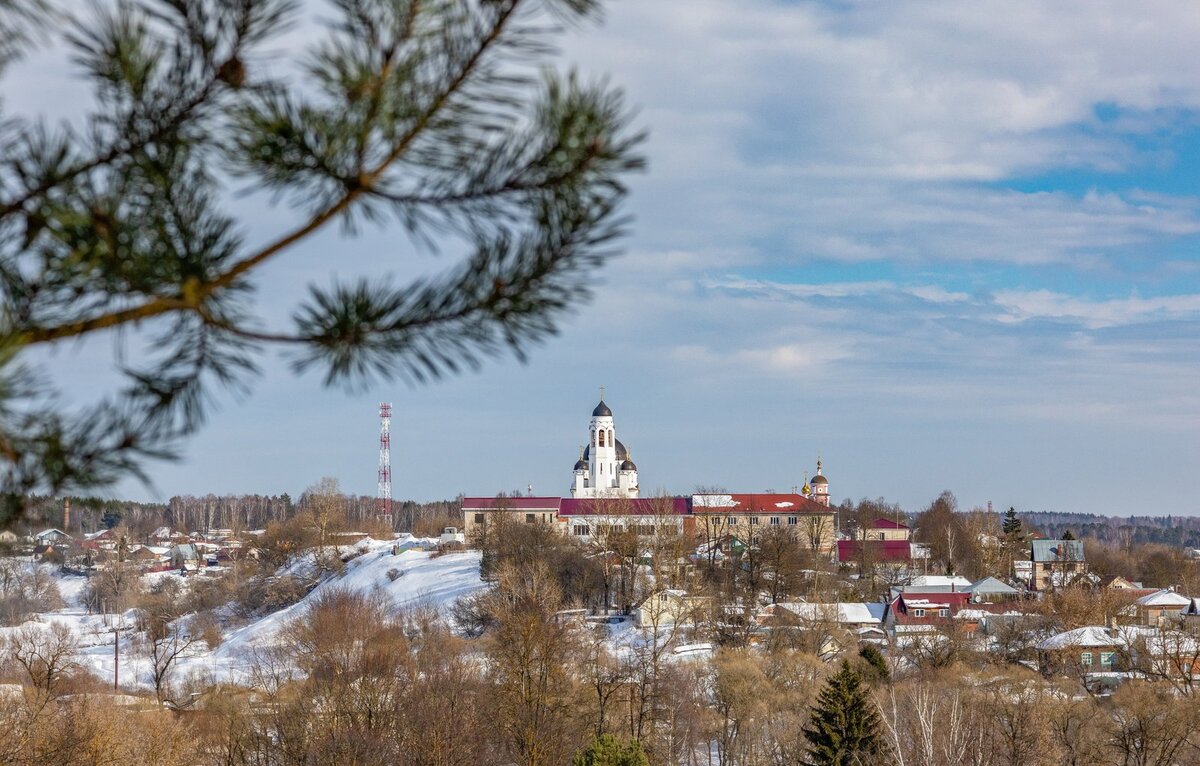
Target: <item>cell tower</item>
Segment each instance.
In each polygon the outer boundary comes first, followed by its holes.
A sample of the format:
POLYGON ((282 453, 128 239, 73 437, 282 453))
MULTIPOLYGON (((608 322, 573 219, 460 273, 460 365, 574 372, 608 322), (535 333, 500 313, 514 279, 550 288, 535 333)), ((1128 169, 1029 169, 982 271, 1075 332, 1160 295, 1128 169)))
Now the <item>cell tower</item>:
POLYGON ((386 402, 379 405, 379 414, 381 425, 379 449, 378 479, 375 506, 376 515, 381 518, 385 517, 391 522, 391 471, 390 448, 390 427, 392 411, 391 404, 386 402))

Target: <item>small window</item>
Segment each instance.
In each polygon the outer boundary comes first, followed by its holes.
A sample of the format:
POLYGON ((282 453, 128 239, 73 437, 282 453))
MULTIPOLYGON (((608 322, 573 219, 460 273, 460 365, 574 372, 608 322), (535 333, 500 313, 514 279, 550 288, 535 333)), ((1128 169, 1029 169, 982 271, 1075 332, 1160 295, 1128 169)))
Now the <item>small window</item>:
POLYGON ((474 522, 477 524, 484 524, 484 513, 474 513, 474 522))
POLYGON ((797 523, 797 517, 793 516, 789 516, 787 521, 788 525, 796 525, 797 523))
POLYGON ((1082 665, 1087 666, 1091 666, 1093 658, 1091 652, 1083 652, 1080 657, 1082 665))
POLYGON ((576 525, 573 529, 574 535, 579 536, 589 536, 590 532, 590 527, 586 525, 576 525))
POLYGON ((736 525, 738 520, 734 517, 728 517, 726 520, 726 524, 729 525, 736 525))
POLYGON ((536 520, 536 515, 532 513, 526 513, 526 523, 534 523, 536 520))
POLYGON ((917 608, 913 610, 913 615, 916 617, 925 617, 925 610, 921 608, 917 608))
POLYGON ((1101 665, 1110 666, 1110 667, 1115 664, 1115 652, 1102 652, 1100 655, 1100 661, 1101 665))
POLYGON ((760 524, 759 523, 759 518, 755 516, 756 517, 750 517, 749 520, 749 524, 754 525, 760 524))
POLYGON ((602 447, 606 446, 606 431, 602 430, 599 433, 599 439, 598 446, 602 447))
POLYGON ((659 601, 661 602, 665 602, 669 599, 668 598, 667 594, 663 593, 659 595, 659 601))
POLYGON ((944 617, 948 617, 949 615, 949 609, 939 609, 939 616, 944 617))
POLYGON ((772 525, 779 525, 780 523, 780 518, 778 517, 770 517, 770 519, 769 523, 772 525))

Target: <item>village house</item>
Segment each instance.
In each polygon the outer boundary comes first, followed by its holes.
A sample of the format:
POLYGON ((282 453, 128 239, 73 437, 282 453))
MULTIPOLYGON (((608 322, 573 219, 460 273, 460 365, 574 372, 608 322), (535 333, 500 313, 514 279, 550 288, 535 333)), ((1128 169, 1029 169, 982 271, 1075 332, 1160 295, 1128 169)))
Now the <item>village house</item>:
POLYGON ((970 600, 975 603, 989 603, 1010 601, 1022 598, 1022 593, 1016 589, 994 577, 989 576, 969 585, 966 589, 971 595, 970 600))
POLYGON ((1088 573, 1082 542, 1077 540, 1062 540, 1038 539, 1031 542, 1031 589, 1041 591, 1063 587, 1072 584, 1088 573))
POLYGON ((1120 575, 1109 575, 1101 578, 1098 583, 1099 587, 1104 589, 1123 590, 1132 590, 1141 589, 1140 583, 1136 583, 1128 580, 1120 575))
POLYGON ((900 541, 906 541, 911 540, 911 528, 899 522, 884 518, 876 518, 866 526, 857 530, 857 540, 900 541))
POLYGON ((1181 613, 1185 625, 1194 630, 1200 630, 1200 598, 1191 598, 1189 604, 1181 613))
POLYGON ((72 536, 56 528, 52 528, 41 531, 34 536, 34 541, 35 545, 40 546, 52 545, 75 539, 72 536))
POLYGON ((649 594, 633 611, 635 621, 639 626, 661 628, 679 625, 683 626, 696 627, 702 620, 711 601, 705 597, 689 596, 685 591, 677 589, 660 589, 649 594))
POLYGON ((1113 672, 1119 669, 1121 652, 1128 650, 1129 644, 1126 636, 1118 629, 1095 626, 1087 626, 1057 634, 1046 639, 1037 645, 1041 666, 1044 672, 1065 673, 1069 675, 1113 672))
POLYGON ((1182 614, 1194 601, 1170 589, 1163 589, 1154 591, 1137 599, 1131 607, 1129 611, 1139 625, 1159 627, 1177 624, 1180 620, 1182 614))
POLYGON ((894 631, 897 626, 948 626, 953 624, 952 619, 955 614, 968 603, 970 594, 965 591, 936 593, 898 593, 887 606, 884 623, 887 628, 894 631))
POLYGON ((1193 682, 1200 682, 1200 641, 1196 636, 1184 631, 1156 629, 1152 631, 1143 633, 1131 640, 1131 646, 1138 668, 1148 670, 1154 677, 1174 679, 1187 679, 1193 682))
POLYGON ((857 640, 879 643, 887 638, 882 626, 887 605, 882 603, 845 602, 833 603, 813 603, 798 601, 769 604, 760 609, 755 621, 767 628, 783 626, 805 628, 820 625, 835 625, 853 635, 857 640))

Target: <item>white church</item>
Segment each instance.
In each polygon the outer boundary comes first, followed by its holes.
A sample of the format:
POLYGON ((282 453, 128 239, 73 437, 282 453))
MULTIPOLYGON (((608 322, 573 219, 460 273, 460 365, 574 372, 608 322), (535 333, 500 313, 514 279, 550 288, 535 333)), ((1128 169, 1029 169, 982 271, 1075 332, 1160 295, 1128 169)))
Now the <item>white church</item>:
POLYGON ((616 438, 613 414, 602 398, 598 405, 594 408, 590 422, 589 441, 574 466, 571 496, 578 499, 612 497, 637 498, 639 490, 637 467, 630 458, 627 448, 616 438))
MULTIPOLYGON (((571 497, 577 499, 604 498, 639 498, 638 470, 624 444, 616 438, 613 413, 603 399, 603 393, 601 400, 593 410, 589 426, 589 439, 574 467, 571 497)), ((830 507, 829 485, 818 459, 816 474, 805 482, 801 495, 825 507, 830 507)))

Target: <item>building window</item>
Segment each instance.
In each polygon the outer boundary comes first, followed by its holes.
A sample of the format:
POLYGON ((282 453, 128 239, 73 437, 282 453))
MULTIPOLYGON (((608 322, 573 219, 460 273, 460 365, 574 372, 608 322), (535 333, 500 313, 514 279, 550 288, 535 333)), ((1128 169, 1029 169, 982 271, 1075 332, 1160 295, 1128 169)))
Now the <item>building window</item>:
POLYGON ((770 517, 770 522, 768 522, 772 525, 779 525, 780 521, 780 517, 770 517))
POLYGON ((1112 666, 1115 662, 1115 652, 1102 652, 1100 655, 1100 664, 1106 666, 1112 666))
POLYGON ((602 447, 606 446, 606 433, 603 429, 599 433, 599 437, 598 446, 602 447))
POLYGON ((793 516, 789 516, 788 519, 788 525, 796 525, 797 523, 797 517, 793 516))
POLYGON ((663 593, 659 595, 659 601, 662 602, 666 602, 668 599, 668 595, 665 593, 663 593))
POLYGON ((734 517, 727 517, 726 522, 727 525, 736 525, 738 520, 734 517))
POLYGON ((534 523, 536 520, 536 515, 532 513, 526 513, 526 523, 534 523))
POLYGON ((1093 658, 1091 652, 1083 652, 1080 657, 1082 665, 1091 667, 1093 658))
POLYGON ((925 617, 925 610, 918 608, 913 610, 913 615, 916 617, 925 617))
POLYGON ((755 516, 749 518, 749 524, 754 525, 760 524, 759 523, 759 518, 755 516))
POLYGON ((484 524, 484 513, 474 513, 474 523, 479 524, 484 524))
POLYGON ((948 617, 949 615, 949 609, 939 609, 939 616, 944 617, 948 617))
POLYGON ((576 525, 573 529, 574 535, 579 536, 588 536, 590 533, 590 527, 586 525, 576 525))

